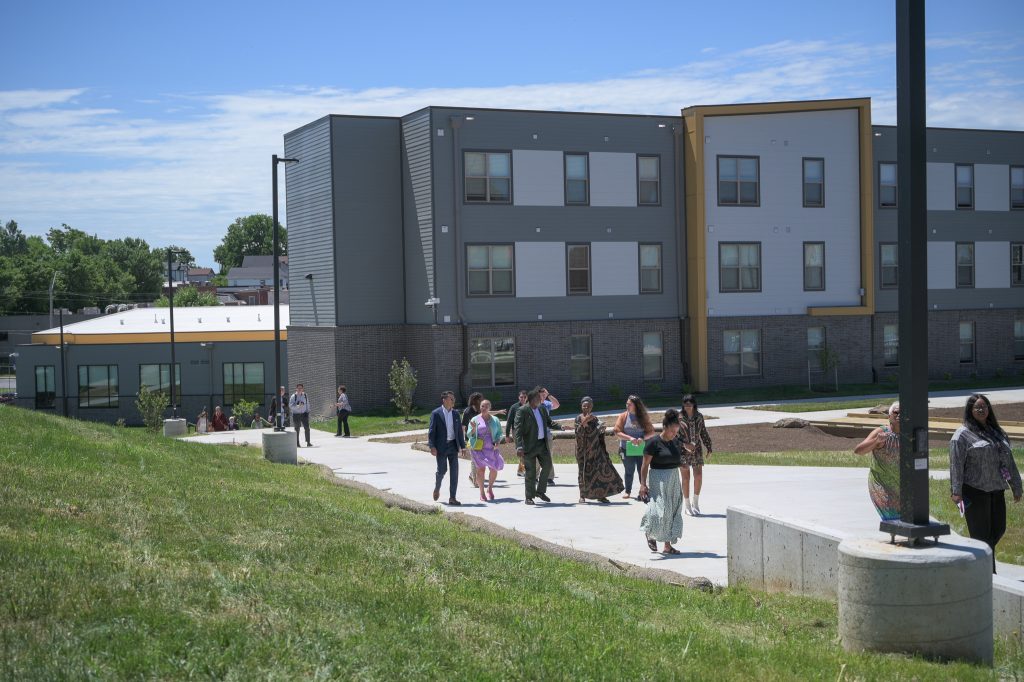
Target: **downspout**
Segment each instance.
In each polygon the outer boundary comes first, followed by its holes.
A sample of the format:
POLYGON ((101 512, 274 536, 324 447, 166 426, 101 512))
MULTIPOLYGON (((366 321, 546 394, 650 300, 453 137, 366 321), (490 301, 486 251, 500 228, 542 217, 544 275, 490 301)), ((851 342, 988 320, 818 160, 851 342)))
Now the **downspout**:
POLYGON ((449 118, 452 131, 452 226, 454 249, 454 274, 456 309, 457 319, 461 329, 461 368, 458 385, 461 399, 465 403, 467 396, 466 387, 468 380, 469 369, 468 362, 468 329, 463 314, 463 298, 461 289, 462 259, 460 224, 461 205, 459 200, 460 176, 461 165, 459 161, 459 132, 465 117, 458 115, 453 115, 449 118))
POLYGON ((686 351, 685 306, 685 297, 684 290, 686 255, 687 244, 682 224, 682 212, 681 201, 686 194, 681 190, 685 179, 680 171, 680 166, 679 162, 682 128, 681 124, 673 124, 672 128, 673 138, 673 167, 674 223, 677 248, 677 309, 679 321, 679 345, 680 359, 683 369, 683 384, 692 384, 691 380, 686 351))

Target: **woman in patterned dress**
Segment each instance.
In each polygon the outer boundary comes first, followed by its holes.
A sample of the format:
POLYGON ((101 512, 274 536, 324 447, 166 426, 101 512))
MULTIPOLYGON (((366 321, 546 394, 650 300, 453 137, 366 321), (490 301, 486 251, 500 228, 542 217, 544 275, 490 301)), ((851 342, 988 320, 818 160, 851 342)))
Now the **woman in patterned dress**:
POLYGON ((712 453, 712 443, 706 427, 703 415, 699 412, 696 398, 691 394, 686 394, 682 401, 681 423, 685 428, 680 430, 680 435, 686 435, 694 446, 693 450, 681 448, 682 463, 680 471, 682 480, 682 488, 686 514, 700 517, 699 498, 702 486, 702 472, 705 456, 704 447, 709 460, 712 453), (690 491, 690 471, 691 467, 693 471, 693 495, 691 504, 690 491))
POLYGON ((869 475, 868 488, 871 500, 882 520, 897 520, 901 517, 899 489, 899 457, 900 407, 898 402, 893 402, 888 411, 888 426, 874 428, 862 442, 855 447, 854 453, 860 455, 871 453, 873 457, 869 475))
POLYGON ((622 492, 624 488, 623 482, 614 466, 606 449, 604 435, 605 428, 593 411, 593 400, 588 396, 581 400, 581 413, 575 420, 576 456, 579 469, 578 482, 580 493, 580 503, 584 504, 587 498, 596 499, 603 504, 609 504, 608 496, 622 492))
POLYGON ((503 469, 504 461, 496 446, 505 442, 502 432, 500 421, 490 412, 491 402, 485 399, 479 403, 479 414, 470 419, 467 426, 467 440, 476 473, 475 477, 480 491, 480 500, 485 502, 494 500, 493 485, 496 479, 498 471, 503 469), (490 469, 490 475, 485 492, 485 469, 490 469))
MULTIPOLYGON (((662 434, 647 441, 640 473, 640 498, 649 497, 649 503, 640 527, 645 533, 648 546, 651 551, 657 551, 657 541, 664 542, 662 553, 666 555, 677 555, 682 553, 672 545, 681 537, 683 529, 683 518, 682 514, 683 500, 679 470, 681 459, 681 449, 676 437, 681 427, 679 413, 671 408, 664 413, 662 434)), ((691 449, 693 444, 685 444, 684 449, 691 449)), ((684 436, 684 442, 689 440, 684 436)))

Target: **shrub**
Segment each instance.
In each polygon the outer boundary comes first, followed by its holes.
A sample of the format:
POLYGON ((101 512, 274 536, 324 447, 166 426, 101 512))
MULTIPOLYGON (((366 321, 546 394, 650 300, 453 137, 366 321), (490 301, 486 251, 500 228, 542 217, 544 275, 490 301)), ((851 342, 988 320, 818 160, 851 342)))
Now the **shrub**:
POLYGON ((406 422, 410 421, 413 409, 413 397, 418 381, 416 372, 407 359, 403 357, 401 363, 394 359, 388 374, 389 386, 393 396, 391 400, 406 422))
POLYGON ((251 422, 254 415, 258 414, 259 408, 259 403, 247 400, 237 400, 232 407, 232 416, 234 416, 239 424, 240 428, 247 428, 251 422))
POLYGON ((168 397, 163 391, 152 391, 146 386, 142 386, 137 395, 136 406, 146 427, 151 430, 158 431, 162 426, 165 411, 168 404, 168 397))

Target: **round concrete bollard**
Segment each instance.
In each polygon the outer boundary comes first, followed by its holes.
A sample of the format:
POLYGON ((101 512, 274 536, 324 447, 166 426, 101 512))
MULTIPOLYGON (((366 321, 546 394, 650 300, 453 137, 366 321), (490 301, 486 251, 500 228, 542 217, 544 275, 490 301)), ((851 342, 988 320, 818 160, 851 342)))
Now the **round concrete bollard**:
POLYGON ((297 464, 297 445, 294 432, 278 432, 271 431, 262 433, 262 451, 265 459, 276 463, 297 464))
POLYGON ((844 649, 920 654, 930 658, 967 660, 991 665, 993 660, 992 553, 985 543, 957 537, 952 542, 908 547, 870 539, 850 539, 840 542, 838 576, 839 634, 844 649))
POLYGON ((173 419, 166 419, 163 423, 163 435, 166 437, 175 437, 187 435, 187 421, 183 418, 175 418, 173 419))

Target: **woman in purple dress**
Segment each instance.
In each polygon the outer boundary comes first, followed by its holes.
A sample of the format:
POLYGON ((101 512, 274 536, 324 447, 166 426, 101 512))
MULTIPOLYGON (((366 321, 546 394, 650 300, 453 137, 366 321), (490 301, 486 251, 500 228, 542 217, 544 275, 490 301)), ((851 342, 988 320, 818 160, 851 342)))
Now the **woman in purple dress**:
POLYGON ((498 472, 504 468, 504 461, 496 446, 505 442, 500 422, 491 412, 491 402, 485 399, 478 404, 480 412, 469 421, 467 428, 467 440, 476 472, 476 481, 480 490, 480 500, 485 502, 494 500, 493 486, 498 472), (485 469, 491 469, 485 492, 485 469))

